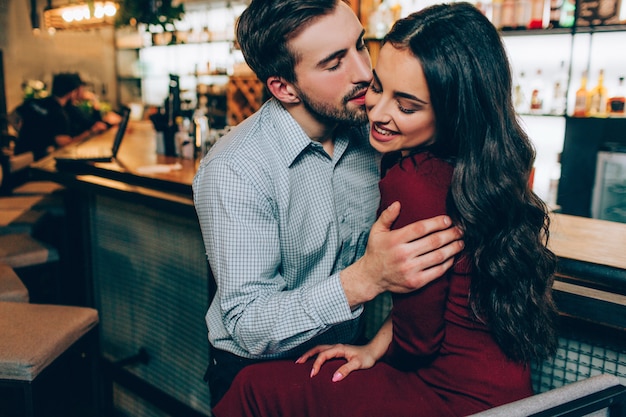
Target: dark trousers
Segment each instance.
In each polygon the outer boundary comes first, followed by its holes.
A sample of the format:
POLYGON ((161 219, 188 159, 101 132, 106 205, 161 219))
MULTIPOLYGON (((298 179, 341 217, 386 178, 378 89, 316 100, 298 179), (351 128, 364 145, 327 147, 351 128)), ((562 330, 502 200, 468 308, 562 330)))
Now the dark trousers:
POLYGON ((211 397, 211 407, 214 407, 225 394, 230 387, 237 374, 245 367, 252 364, 262 362, 262 360, 257 360, 240 357, 231 353, 210 346, 210 362, 204 378, 209 386, 211 397))

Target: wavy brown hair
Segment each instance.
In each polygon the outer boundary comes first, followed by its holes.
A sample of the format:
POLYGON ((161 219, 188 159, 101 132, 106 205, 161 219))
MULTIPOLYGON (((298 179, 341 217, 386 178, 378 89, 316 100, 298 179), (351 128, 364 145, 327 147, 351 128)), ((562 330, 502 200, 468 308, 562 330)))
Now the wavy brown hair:
POLYGON ((555 328, 556 310, 550 293, 557 258, 547 247, 549 232, 549 219, 546 206, 528 186, 529 175, 534 162, 535 151, 528 137, 519 124, 512 102, 512 82, 509 62, 498 31, 481 12, 469 3, 454 3, 432 6, 397 22, 383 41, 397 48, 409 50, 421 63, 429 89, 436 122, 436 141, 426 148, 436 156, 452 161, 455 166, 447 204, 452 220, 463 230, 466 251, 473 261, 474 273, 471 284, 470 303, 476 317, 488 325, 496 341, 509 358, 522 362, 546 358, 555 352, 557 344, 555 328))

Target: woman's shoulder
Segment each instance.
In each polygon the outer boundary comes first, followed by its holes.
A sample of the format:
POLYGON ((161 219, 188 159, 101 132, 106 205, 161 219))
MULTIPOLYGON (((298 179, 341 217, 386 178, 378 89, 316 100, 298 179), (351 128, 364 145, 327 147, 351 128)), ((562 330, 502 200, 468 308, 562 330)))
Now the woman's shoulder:
POLYGON ((438 179, 442 180, 446 187, 449 186, 454 167, 450 162, 435 156, 429 152, 421 152, 406 156, 400 159, 392 166, 388 168, 385 177, 400 178, 404 181, 411 179, 417 180, 427 178, 430 182, 434 179, 438 179))

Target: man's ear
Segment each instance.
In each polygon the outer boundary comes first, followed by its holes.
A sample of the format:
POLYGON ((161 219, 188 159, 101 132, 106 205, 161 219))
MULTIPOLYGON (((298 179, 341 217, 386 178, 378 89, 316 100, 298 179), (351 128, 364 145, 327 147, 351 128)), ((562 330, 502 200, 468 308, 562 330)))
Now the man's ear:
POLYGON ((274 76, 267 79, 267 86, 271 94, 275 97, 280 101, 284 103, 293 104, 299 103, 300 99, 298 94, 292 83, 286 82, 282 77, 274 76))

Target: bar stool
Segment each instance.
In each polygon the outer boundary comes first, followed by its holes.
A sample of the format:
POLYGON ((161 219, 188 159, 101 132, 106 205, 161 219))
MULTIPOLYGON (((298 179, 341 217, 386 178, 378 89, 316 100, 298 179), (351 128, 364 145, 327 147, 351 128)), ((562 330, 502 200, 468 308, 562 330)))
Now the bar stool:
POLYGON ((11 267, 8 265, 0 263, 0 301, 7 301, 29 303, 29 292, 23 283, 11 267))
POLYGON ((18 184, 22 183, 28 178, 28 167, 34 160, 33 152, 27 152, 22 154, 16 155, 6 148, 2 148, 0 156, 0 163, 2 172, 0 184, 0 194, 10 194, 12 189, 18 184))
POLYGON ((97 333, 94 329, 100 321, 96 309, 82 307, 6 302, 0 302, 0 374, 0 410, 7 409, 27 417, 41 416, 46 414, 69 416, 73 415, 74 401, 82 402, 87 397, 81 391, 87 387, 91 387, 91 411, 83 415, 97 414, 97 384, 95 379, 97 366, 97 333), (73 361, 81 361, 88 366, 89 372, 71 372, 73 361), (22 393, 21 397, 14 395, 16 390, 22 393), (64 408, 61 414, 57 408, 64 408), (82 379, 87 376, 88 382, 82 379))
POLYGON ((37 203, 32 206, 32 209, 39 210, 43 210, 48 212, 55 217, 60 217, 65 215, 65 208, 64 195, 65 187, 62 185, 52 181, 30 181, 16 187, 12 191, 12 196, 17 197, 21 196, 24 197, 32 196, 42 198, 37 203))
POLYGON ((0 235, 0 262, 12 267, 29 290, 31 302, 40 303, 62 303, 62 292, 61 277, 59 273, 59 254, 55 247, 40 241, 27 234, 11 234, 9 235, 0 235))
POLYGON ((51 194, 63 190, 64 186, 55 182, 51 181, 30 181, 16 187, 12 191, 12 195, 38 195, 51 194))
POLYGON ((24 196, 10 196, 0 197, 0 234, 24 233, 32 235, 37 232, 48 218, 48 211, 42 206, 36 207, 46 198, 42 195, 26 195, 24 196))
POLYGON ((12 234, 10 235, 4 235, 0 236, 0 261, 11 266, 15 269, 24 267, 35 266, 59 261, 58 253, 54 247, 45 243, 41 242, 27 234, 12 234))
POLYGON ((47 212, 39 210, 26 210, 16 209, 4 210, 0 209, 0 235, 13 234, 20 234, 20 233, 32 235, 37 233, 37 231, 49 217, 47 212))

